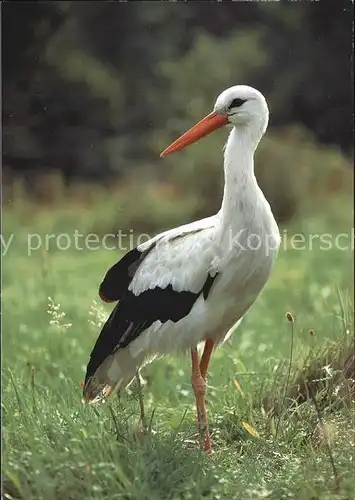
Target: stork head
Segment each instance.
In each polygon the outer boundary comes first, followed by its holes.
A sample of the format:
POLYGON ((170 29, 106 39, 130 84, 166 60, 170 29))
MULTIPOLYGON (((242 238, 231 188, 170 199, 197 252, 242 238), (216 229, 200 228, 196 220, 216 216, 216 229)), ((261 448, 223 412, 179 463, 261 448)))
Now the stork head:
POLYGON ((263 95, 257 90, 252 87, 242 85, 238 85, 229 88, 222 92, 218 97, 213 108, 213 112, 209 114, 181 136, 163 151, 160 155, 161 157, 185 147, 224 125, 231 124, 237 129, 248 129, 261 137, 267 128, 269 113, 267 104, 263 95))
POLYGON ((220 94, 217 99, 213 111, 216 113, 226 117, 229 123, 230 123, 237 127, 240 126, 262 124, 265 132, 268 121, 269 112, 265 98, 260 92, 252 87, 241 85, 237 85, 229 88, 220 94))

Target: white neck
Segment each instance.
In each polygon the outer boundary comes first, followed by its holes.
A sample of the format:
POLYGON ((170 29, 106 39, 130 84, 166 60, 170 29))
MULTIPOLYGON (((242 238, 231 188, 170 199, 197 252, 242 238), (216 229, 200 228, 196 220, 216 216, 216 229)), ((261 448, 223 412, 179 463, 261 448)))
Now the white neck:
POLYGON ((225 184, 222 204, 220 212, 222 227, 222 231, 233 229, 234 227, 243 222, 243 214, 252 217, 259 200, 262 195, 257 183, 254 173, 254 153, 262 134, 258 131, 254 130, 250 127, 234 127, 231 131, 225 148, 224 159, 225 184))

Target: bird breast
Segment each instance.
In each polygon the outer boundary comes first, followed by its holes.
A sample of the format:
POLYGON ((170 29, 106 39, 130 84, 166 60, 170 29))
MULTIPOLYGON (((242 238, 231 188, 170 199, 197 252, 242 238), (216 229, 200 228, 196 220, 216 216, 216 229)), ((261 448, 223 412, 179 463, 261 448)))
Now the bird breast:
POLYGON ((268 280, 277 255, 280 243, 280 236, 278 228, 268 205, 259 214, 251 219, 239 220, 239 225, 231 226, 221 240, 221 245, 219 249, 219 260, 214 262, 220 277, 216 282, 207 301, 220 317, 220 327, 234 323, 243 316, 256 299, 268 280))

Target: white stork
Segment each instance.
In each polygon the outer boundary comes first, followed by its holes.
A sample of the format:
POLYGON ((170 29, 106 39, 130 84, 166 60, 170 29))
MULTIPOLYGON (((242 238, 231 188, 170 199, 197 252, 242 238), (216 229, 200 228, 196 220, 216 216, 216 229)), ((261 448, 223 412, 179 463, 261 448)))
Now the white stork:
POLYGON ((211 442, 208 427, 205 403, 207 369, 214 346, 225 342, 257 297, 267 281, 274 263, 280 243, 280 234, 269 205, 258 185, 254 172, 253 156, 258 144, 266 130, 268 122, 268 108, 263 94, 250 86, 238 85, 225 90, 217 98, 213 111, 180 137, 161 153, 161 157, 183 148, 222 126, 231 124, 232 128, 224 152, 224 169, 225 183, 222 206, 216 215, 161 233, 130 251, 107 272, 99 291, 101 299, 107 302, 117 302, 103 328, 91 353, 83 390, 84 401, 90 403, 109 396, 115 389, 121 390, 131 382, 140 368, 158 356, 191 350, 192 366, 192 385, 196 400, 198 425, 203 450, 211 452, 211 442), (198 346, 204 341, 204 351, 199 361, 198 346))

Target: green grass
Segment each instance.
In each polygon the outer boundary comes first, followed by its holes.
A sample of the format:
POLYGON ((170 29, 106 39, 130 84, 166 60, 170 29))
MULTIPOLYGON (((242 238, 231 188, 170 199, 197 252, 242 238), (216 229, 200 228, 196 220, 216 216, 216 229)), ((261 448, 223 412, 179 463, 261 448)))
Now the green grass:
MULTIPOLYGON (((97 289, 103 275, 118 256, 114 251, 51 251, 44 256, 39 250, 27 258, 25 229, 18 226, 12 245, 3 260, 3 473, 5 498, 32 500, 161 499, 297 499, 301 500, 352 499, 355 495, 353 468, 354 449, 352 425, 353 406, 338 372, 344 347, 351 345, 352 250, 320 250, 316 241, 311 251, 281 250, 274 272, 266 288, 230 341, 215 353, 209 370, 208 409, 215 451, 212 456, 205 456, 198 450, 188 356, 158 360, 144 370, 144 398, 151 429, 147 436, 141 433, 136 388, 95 407, 81 404, 81 386, 89 354, 99 330, 99 324, 111 308, 98 304, 97 289), (316 407, 311 397, 292 405, 295 379, 312 372, 312 363, 318 361, 317 376, 326 380, 315 391, 316 407), (284 316, 288 310, 294 317, 294 345, 290 367, 291 325, 284 316), (340 486, 336 489, 327 443, 333 457, 340 486), (323 437, 322 430, 327 429, 328 440, 323 437), (317 409, 321 412, 322 424, 317 417, 317 409), (287 388, 289 367, 291 371, 287 388)), ((301 218, 288 228, 288 236, 294 232, 340 233, 350 231, 350 202, 328 207, 325 213, 301 218)), ((11 217, 5 214, 5 227, 9 234, 11 217)))

